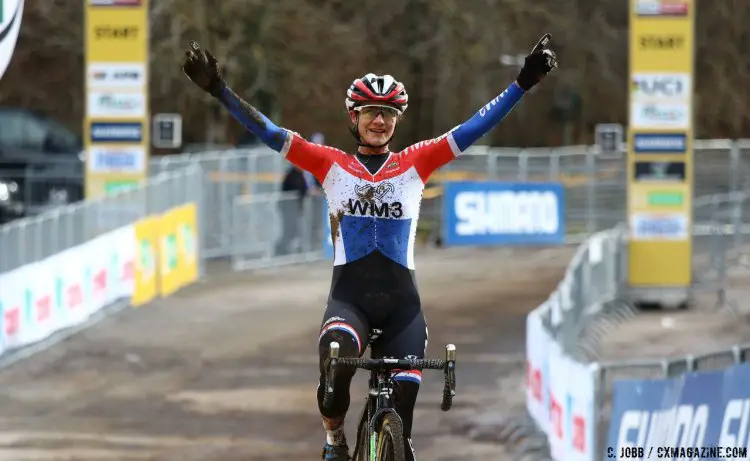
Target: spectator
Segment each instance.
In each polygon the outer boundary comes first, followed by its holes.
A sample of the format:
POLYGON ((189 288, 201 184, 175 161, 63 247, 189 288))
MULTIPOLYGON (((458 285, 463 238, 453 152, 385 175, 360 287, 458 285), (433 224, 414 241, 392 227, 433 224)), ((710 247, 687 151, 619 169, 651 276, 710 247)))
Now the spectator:
POLYGON ((310 188, 302 170, 295 166, 290 166, 284 178, 281 188, 282 192, 298 192, 297 197, 294 201, 284 196, 278 203, 282 221, 282 235, 276 247, 276 255, 290 254, 290 247, 292 242, 295 238, 300 237, 301 221, 304 211, 304 201, 310 188))

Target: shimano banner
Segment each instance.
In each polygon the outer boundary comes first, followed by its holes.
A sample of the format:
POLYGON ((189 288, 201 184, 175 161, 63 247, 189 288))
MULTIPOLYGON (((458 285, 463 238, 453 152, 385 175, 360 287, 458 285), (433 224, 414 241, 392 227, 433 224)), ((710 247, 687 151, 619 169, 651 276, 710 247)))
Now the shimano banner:
POLYGON ((515 183, 467 181, 463 182, 446 182, 444 188, 443 213, 443 233, 445 245, 514 245, 537 244, 562 244, 565 236, 564 189, 562 185, 549 183, 515 183))
POLYGON ((20 29, 24 4, 24 0, 0 0, 0 80, 9 66, 15 47, 20 29))
POLYGON ((611 425, 604 459, 621 458, 667 458, 735 459, 747 457, 747 448, 750 443, 750 364, 742 364, 720 371, 690 373, 679 378, 664 380, 634 380, 618 381, 614 383, 611 425))

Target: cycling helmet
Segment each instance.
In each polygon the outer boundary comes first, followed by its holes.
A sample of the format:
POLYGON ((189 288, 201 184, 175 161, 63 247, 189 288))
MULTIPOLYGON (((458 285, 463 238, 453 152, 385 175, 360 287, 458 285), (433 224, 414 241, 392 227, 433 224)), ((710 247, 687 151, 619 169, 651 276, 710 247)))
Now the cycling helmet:
POLYGON ((408 95, 403 84, 395 79, 390 75, 378 75, 369 73, 362 77, 354 80, 347 91, 347 96, 345 100, 346 106, 348 111, 367 105, 383 105, 391 107, 397 110, 399 114, 403 114, 408 106, 408 95))

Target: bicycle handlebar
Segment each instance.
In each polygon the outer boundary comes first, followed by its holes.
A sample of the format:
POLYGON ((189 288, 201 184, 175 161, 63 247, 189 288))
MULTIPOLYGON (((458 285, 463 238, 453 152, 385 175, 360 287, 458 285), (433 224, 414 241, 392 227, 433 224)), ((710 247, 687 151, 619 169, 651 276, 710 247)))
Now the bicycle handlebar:
POLYGON ((362 369, 373 371, 386 371, 399 369, 412 370, 418 370, 431 369, 440 370, 445 368, 446 361, 441 359, 372 359, 350 358, 338 358, 335 365, 339 368, 362 369))
POLYGON ((441 407, 442 411, 448 411, 452 405, 452 400, 456 393, 455 388, 456 383, 455 374, 456 348, 453 344, 446 345, 446 359, 388 359, 338 358, 339 344, 331 341, 329 352, 326 380, 324 392, 323 405, 326 408, 330 407, 333 395, 336 370, 341 368, 352 369, 363 369, 371 371, 412 370, 422 370, 427 369, 444 370, 444 378, 445 382, 441 407))

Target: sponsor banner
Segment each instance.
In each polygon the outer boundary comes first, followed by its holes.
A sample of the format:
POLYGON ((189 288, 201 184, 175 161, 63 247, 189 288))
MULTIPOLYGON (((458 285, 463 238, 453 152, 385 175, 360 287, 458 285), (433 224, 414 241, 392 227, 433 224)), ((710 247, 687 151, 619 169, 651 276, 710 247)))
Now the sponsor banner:
POLYGON ((659 213, 665 211, 672 211, 684 213, 688 212, 690 208, 689 199, 690 198, 689 191, 684 183, 647 183, 641 183, 630 191, 630 198, 634 212, 654 212, 659 213))
POLYGON ((81 257, 82 251, 78 246, 58 254, 58 276, 55 282, 55 287, 58 309, 63 312, 61 326, 63 328, 75 325, 86 320, 95 310, 88 300, 90 296, 89 291, 91 285, 86 276, 87 260, 81 257))
POLYGON ((130 298, 134 287, 135 239, 133 227, 129 226, 102 235, 90 241, 37 262, 0 275, 0 310, 2 317, 0 332, 0 343, 5 352, 43 340, 59 330, 84 322, 95 312, 117 300, 130 298))
POLYGON ((137 173, 145 169, 146 157, 146 153, 144 147, 116 147, 92 145, 88 152, 87 158, 89 171, 96 173, 137 173))
POLYGON ((635 3, 635 14, 640 17, 684 17, 688 15, 689 9, 689 2, 682 0, 637 0, 635 3))
POLYGON ((143 0, 89 0, 89 6, 94 6, 117 7, 130 7, 141 6, 143 0))
POLYGON ((125 9, 113 8, 87 8, 86 15, 87 23, 86 34, 87 68, 90 63, 142 63, 147 66, 148 35, 149 37, 147 12, 145 6, 125 9))
POLYGON ((88 116, 98 118, 143 118, 146 114, 146 93, 136 92, 90 91, 87 96, 88 100, 87 104, 88 116))
POLYGON ((91 143, 131 143, 140 144, 143 140, 143 128, 142 123, 136 122, 92 122, 90 129, 90 139, 91 143))
POLYGON ((650 161, 639 161, 635 162, 634 173, 634 181, 639 182, 684 182, 686 179, 686 168, 684 162, 650 161))
POLYGON ((193 203, 188 203, 175 209, 177 253, 180 288, 189 285, 198 280, 198 247, 197 224, 197 206, 193 203))
POLYGON ((554 340, 544 327, 542 321, 541 313, 547 310, 545 305, 527 314, 526 325, 526 403, 529 414, 543 432, 548 433, 549 421, 549 392, 550 388, 549 371, 549 347, 554 340))
POLYGON ((134 225, 136 247, 135 268, 135 283, 131 302, 134 307, 139 307, 155 299, 159 292, 159 288, 157 276, 157 260, 159 229, 159 217, 147 217, 136 222, 134 225))
POLYGON ((19 33, 22 21, 24 5, 24 0, 2 0, 0 3, 0 80, 8 67, 11 61, 19 33))
POLYGON ((108 89, 142 89, 146 83, 145 70, 145 64, 136 62, 134 63, 92 63, 88 65, 88 76, 87 80, 89 88, 108 89))
POLYGON ((148 87, 149 31, 148 0, 86 0, 85 5, 85 63, 87 99, 84 123, 85 144, 84 149, 89 154, 87 159, 85 195, 87 199, 98 198, 107 194, 106 184, 122 181, 142 181, 148 176, 149 137, 148 128, 150 124, 148 87), (98 143, 117 144, 128 144, 133 147, 113 149, 98 143))
POLYGON ((709 371, 688 373, 677 378, 660 380, 618 380, 613 383, 612 409, 605 458, 670 459, 747 459, 748 439, 748 418, 750 414, 750 385, 750 364, 740 364, 718 371, 709 371), (699 453, 680 452, 681 448, 699 449, 699 453))
POLYGON ((646 241, 650 240, 665 241, 677 241, 687 239, 689 235, 688 230, 688 215, 684 213, 648 213, 644 212, 632 214, 630 220, 630 231, 631 239, 637 241, 646 241))
POLYGON ((634 74, 631 80, 631 100, 636 101, 668 101, 672 100, 679 103, 684 103, 690 100, 692 91, 692 87, 690 74, 682 73, 660 73, 651 72, 647 73, 638 73, 634 74))
POLYGON ((631 102, 630 124, 632 128, 639 129, 647 128, 656 129, 689 129, 691 121, 690 105, 686 103, 660 102, 631 102))
POLYGON ((547 435, 552 459, 558 461, 578 460, 583 461, 593 461, 595 457, 595 421, 594 417, 596 370, 594 364, 581 364, 565 354, 543 325, 542 315, 551 311, 558 302, 559 294, 555 291, 543 305, 527 315, 527 357, 526 398, 527 410, 542 431, 547 435))
POLYGON ((0 275, 0 303, 3 315, 3 328, 0 333, 4 350, 12 350, 30 342, 23 337, 24 332, 28 332, 31 328, 26 326, 27 320, 25 312, 27 286, 33 282, 29 277, 34 275, 36 264, 30 264, 0 275))
MULTIPOLYGON (((681 57, 679 63, 684 64, 688 62, 686 57, 682 56, 692 45, 688 35, 683 31, 674 31, 673 27, 660 30, 654 29, 648 32, 637 33, 637 29, 633 29, 636 34, 635 50, 642 56, 644 66, 633 70, 637 72, 643 71, 666 70, 668 69, 660 69, 664 64, 659 61, 673 57, 681 57)), ((677 69, 677 65, 673 70, 686 71, 684 68, 677 69)))
POLYGON ((593 461, 594 457, 593 449, 595 433, 594 402, 595 375, 591 365, 578 363, 563 353, 556 341, 549 344, 549 374, 550 380, 549 403, 549 424, 547 433, 552 459, 559 461, 593 461))
POLYGON ((178 262, 177 229, 177 213, 175 209, 168 210, 159 217, 158 236, 158 243, 159 257, 158 261, 159 273, 160 294, 164 297, 170 296, 180 288, 180 274, 178 262))
POLYGON ((564 190, 561 184, 545 184, 461 181, 463 182, 449 182, 444 185, 443 214, 443 225, 444 241, 446 245, 515 245, 538 244, 563 244, 565 235, 564 190))
POLYGON ((195 282, 199 276, 198 252, 199 238, 197 227, 197 205, 191 202, 171 209, 160 215, 142 219, 135 224, 136 260, 135 281, 132 302, 135 307, 145 305, 159 295, 166 297, 195 282))
POLYGON ((694 112, 693 108, 695 45, 694 33, 696 0, 629 0, 629 84, 628 183, 628 219, 630 227, 630 241, 628 247, 628 283, 637 294, 639 287, 664 287, 688 289, 692 282, 692 239, 690 230, 692 225, 693 157, 692 149, 694 112), (667 157, 669 154, 680 154, 679 162, 667 157), (648 159, 648 154, 660 156, 648 159))
POLYGON ((682 154, 686 153, 687 147, 687 137, 685 133, 635 133, 633 136, 633 147, 635 153, 672 154, 682 154))

